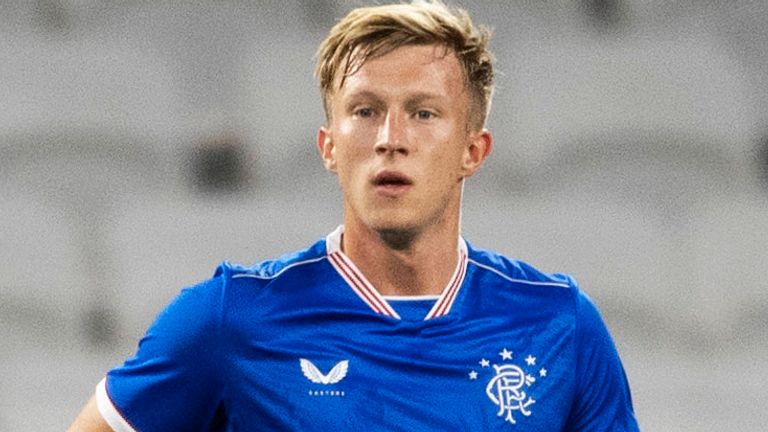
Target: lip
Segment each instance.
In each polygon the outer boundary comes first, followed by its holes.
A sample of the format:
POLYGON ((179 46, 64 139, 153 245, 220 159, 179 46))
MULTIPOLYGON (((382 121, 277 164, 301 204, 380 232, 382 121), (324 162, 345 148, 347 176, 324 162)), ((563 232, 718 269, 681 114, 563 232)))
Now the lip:
POLYGON ((371 179, 371 183, 376 191, 379 193, 389 197, 396 197, 401 195, 408 191, 414 184, 413 180, 408 176, 401 172, 392 170, 384 170, 379 172, 371 179))

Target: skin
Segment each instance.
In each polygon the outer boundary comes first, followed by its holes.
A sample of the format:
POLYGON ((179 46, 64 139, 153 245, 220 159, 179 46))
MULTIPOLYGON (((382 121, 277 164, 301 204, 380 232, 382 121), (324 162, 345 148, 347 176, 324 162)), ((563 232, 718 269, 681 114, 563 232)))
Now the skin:
MULTIPOLYGON (((317 145, 326 169, 337 174, 343 194, 345 232, 342 241, 343 250, 383 295, 438 295, 447 283, 457 263, 457 247, 460 225, 460 208, 464 179, 478 171, 491 151, 492 139, 489 131, 470 127, 470 102, 461 68, 456 56, 435 44, 402 47, 378 58, 370 59, 331 96, 331 115, 327 125, 319 129, 317 145), (375 181, 388 178, 406 181, 387 184, 375 181)), ((108 432, 112 430, 100 415, 94 395, 67 431, 72 432, 108 432)))
POLYGON ((112 432, 112 428, 105 421, 98 410, 95 394, 87 403, 67 431, 70 432, 112 432))
POLYGON ((368 60, 330 97, 331 109, 329 122, 318 132, 317 145, 326 168, 337 174, 343 195, 345 233, 341 243, 344 251, 383 295, 434 295, 440 293, 450 278, 458 258, 456 252, 460 226, 460 209, 464 179, 478 171, 491 151, 492 141, 489 131, 470 127, 470 100, 459 61, 453 53, 438 45, 412 45, 398 48, 382 56, 368 60), (383 184, 378 182, 382 177, 406 180, 399 184, 383 184))

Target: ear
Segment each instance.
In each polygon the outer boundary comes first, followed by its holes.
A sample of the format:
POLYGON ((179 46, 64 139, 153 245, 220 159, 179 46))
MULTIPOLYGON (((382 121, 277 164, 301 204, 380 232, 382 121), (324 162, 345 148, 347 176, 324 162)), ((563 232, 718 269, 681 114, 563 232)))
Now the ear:
POLYGON ((332 137, 331 131, 325 126, 319 128, 317 139, 317 147, 326 169, 332 172, 336 172, 335 147, 332 137))
POLYGON ((487 129, 483 129, 474 132, 470 132, 469 141, 464 154, 462 162, 461 173, 464 178, 469 177, 476 173, 490 154, 492 150, 493 142, 491 133, 487 129))

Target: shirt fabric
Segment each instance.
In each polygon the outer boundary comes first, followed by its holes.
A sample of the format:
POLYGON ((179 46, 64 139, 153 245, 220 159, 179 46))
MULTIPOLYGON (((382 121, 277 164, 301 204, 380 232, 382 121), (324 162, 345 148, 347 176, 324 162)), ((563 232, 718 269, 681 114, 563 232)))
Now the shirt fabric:
POLYGON ((380 295, 349 258, 341 251, 342 228, 304 250, 246 268, 224 262, 212 278, 182 292, 157 318, 140 342, 135 356, 111 371, 97 387, 98 408, 107 421, 116 431, 351 431, 364 430, 411 431, 638 431, 627 380, 613 341, 594 304, 568 275, 542 273, 525 263, 474 247, 460 238, 457 267, 440 297, 386 298, 380 295))

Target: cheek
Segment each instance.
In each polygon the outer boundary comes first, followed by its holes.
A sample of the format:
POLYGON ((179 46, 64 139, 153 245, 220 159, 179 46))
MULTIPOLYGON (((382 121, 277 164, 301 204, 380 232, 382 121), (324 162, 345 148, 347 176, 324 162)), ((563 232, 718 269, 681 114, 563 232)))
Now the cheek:
POLYGON ((353 127, 351 122, 345 119, 337 122, 335 127, 333 131, 335 137, 336 135, 343 140, 349 138, 349 136, 353 134, 353 127))
POLYGON ((342 146, 336 146, 335 158, 339 169, 347 172, 357 170, 363 159, 363 153, 360 147, 355 145, 350 141, 345 141, 342 146))
POLYGON ((335 148, 336 173, 342 185, 350 185, 356 182, 357 179, 364 177, 363 173, 365 162, 365 156, 360 146, 355 146, 352 141, 347 140, 335 148))
POLYGON ((369 144, 375 139, 375 134, 368 128, 363 127, 350 121, 341 122, 333 133, 336 138, 337 150, 344 158, 358 158, 366 155, 366 150, 370 150, 369 144))
POLYGON ((431 150, 433 153, 429 159, 431 160, 435 170, 436 170, 440 173, 451 177, 462 169, 464 157, 464 150, 460 142, 452 141, 448 141, 431 150))

